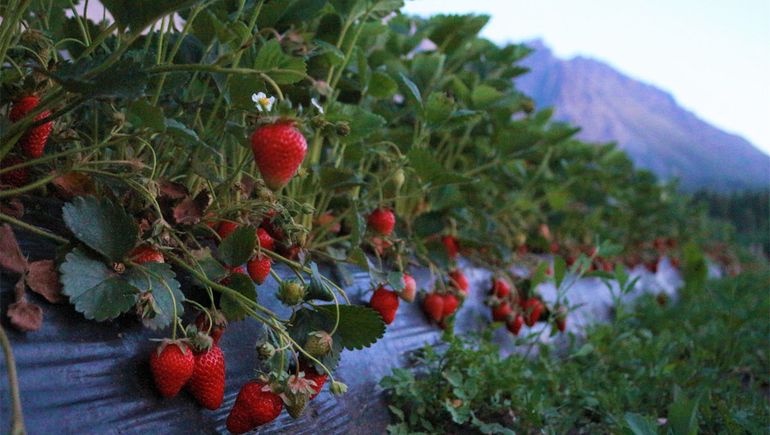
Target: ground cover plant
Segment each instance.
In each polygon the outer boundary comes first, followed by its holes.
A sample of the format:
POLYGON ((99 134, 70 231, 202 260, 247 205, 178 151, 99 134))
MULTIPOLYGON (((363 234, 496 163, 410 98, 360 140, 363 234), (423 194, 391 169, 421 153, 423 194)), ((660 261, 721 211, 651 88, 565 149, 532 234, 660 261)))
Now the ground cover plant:
POLYGON ((515 88, 515 78, 527 71, 516 63, 530 52, 522 45, 497 46, 477 36, 488 19, 482 16, 438 16, 426 20, 400 15, 401 1, 231 0, 104 1, 104 17, 89 17, 71 0, 10 0, 0 4, 0 87, 0 218, 3 222, 1 266, 18 276, 14 301, 7 313, 12 325, 27 332, 39 329, 45 310, 26 297, 27 288, 54 303, 70 302, 85 318, 100 322, 130 316, 158 333, 159 348, 147 358, 160 394, 167 398, 188 387, 202 407, 216 409, 222 405, 225 358, 217 344, 228 323, 252 317, 267 328, 255 362, 262 374, 243 386, 227 423, 232 432, 244 432, 274 419, 284 407, 295 418, 326 384, 337 395, 347 388, 332 377, 342 350, 358 350, 380 339, 397 313, 400 301, 421 303, 438 326, 449 327, 468 289, 457 259, 459 255, 495 271, 498 280, 491 308, 515 335, 526 324, 549 321, 563 330, 570 303, 547 306, 535 289, 549 275, 561 280, 566 269, 603 276, 627 266, 654 269, 664 254, 679 262, 685 244, 702 242, 707 237, 702 215, 693 212, 671 186, 659 183, 649 172, 634 170, 629 159, 611 144, 587 144, 573 138, 578 128, 550 121, 551 109, 537 107, 515 88), (331 265, 343 278, 355 267, 369 271, 372 293, 369 307, 351 305, 342 284, 319 272, 319 264, 331 265), (16 244, 13 230, 58 244, 50 259, 28 262, 16 244), (417 289, 409 268, 426 267, 433 273, 433 288, 417 289), (512 262, 529 265, 533 274, 519 282, 507 272, 512 262), (266 298, 275 298, 292 310, 283 317, 265 307, 266 298), (263 291, 266 280, 279 282, 278 293, 263 291), (557 256, 552 267, 541 259, 545 253, 557 256), (292 277, 274 272, 280 264, 292 277), (254 412, 255 401, 266 407, 254 412))

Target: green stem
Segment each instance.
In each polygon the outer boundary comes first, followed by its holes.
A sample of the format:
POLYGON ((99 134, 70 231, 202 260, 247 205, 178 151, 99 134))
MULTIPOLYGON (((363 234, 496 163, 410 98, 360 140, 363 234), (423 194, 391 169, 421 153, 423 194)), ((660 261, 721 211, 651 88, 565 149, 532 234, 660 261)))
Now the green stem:
POLYGON ((62 244, 68 244, 69 240, 66 239, 51 233, 38 227, 31 225, 12 217, 2 213, 0 213, 0 220, 10 223, 10 224, 18 227, 33 233, 50 239, 62 244))
POLYGON ((0 343, 3 347, 8 373, 8 378, 12 403, 12 419, 11 434, 16 435, 22 435, 26 433, 24 423, 21 400, 15 361, 12 351, 11 345, 3 327, 0 324, 0 343))

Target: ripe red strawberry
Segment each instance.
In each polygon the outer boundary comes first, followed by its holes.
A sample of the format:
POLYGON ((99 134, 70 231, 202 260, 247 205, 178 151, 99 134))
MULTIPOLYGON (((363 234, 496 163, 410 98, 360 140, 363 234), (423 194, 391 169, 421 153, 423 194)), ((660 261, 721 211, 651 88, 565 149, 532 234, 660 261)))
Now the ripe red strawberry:
POLYGON ((459 244, 456 238, 450 235, 446 235, 442 238, 442 242, 446 249, 447 254, 450 259, 454 259, 457 257, 459 250, 459 244))
POLYGON ((650 261, 645 263, 645 266, 647 270, 651 273, 656 274, 658 269, 658 261, 656 260, 652 260, 650 261))
MULTIPOLYGON (((20 187, 26 184, 29 176, 28 168, 24 167, 0 174, 0 184, 16 187, 20 187)), ((10 156, 3 159, 0 163, 0 169, 2 169, 16 165, 24 162, 24 159, 18 156, 10 156)))
POLYGON ((258 254, 247 263, 247 267, 248 273, 252 280, 259 285, 263 283, 269 274, 271 267, 271 259, 264 255, 258 254))
POLYGON ((129 257, 132 261, 138 264, 143 264, 149 262, 164 263, 165 261, 163 254, 159 251, 147 245, 143 245, 135 248, 130 252, 129 257))
POLYGON ((513 334, 517 336, 521 330, 524 320, 521 315, 517 313, 514 317, 506 322, 506 326, 508 330, 513 334))
POLYGON ((416 294, 417 286, 415 279, 411 275, 404 273, 403 275, 404 283, 404 287, 401 291, 399 296, 405 301, 409 303, 413 302, 415 298, 416 294))
MULTIPOLYGON (((27 131, 19 141, 19 145, 27 156, 31 158, 37 158, 42 156, 49 136, 53 127, 53 121, 49 121, 41 125, 34 127, 27 131)), ((37 107, 40 100, 36 95, 30 95, 15 101, 9 113, 9 117, 12 122, 17 122, 37 107)), ((46 110, 35 116, 35 122, 50 116, 51 112, 46 110)))
POLYGON ((239 226, 238 224, 233 222, 227 221, 223 221, 219 223, 217 228, 217 232, 220 238, 223 240, 233 233, 239 226))
POLYGON ((510 294, 511 288, 507 281, 503 279, 499 278, 495 278, 493 281, 493 293, 499 298, 505 298, 510 294))
POLYGON ((231 433, 240 434, 250 431, 277 418, 283 408, 283 401, 280 396, 272 392, 264 383, 256 381, 248 381, 241 389, 237 397, 234 405, 228 416, 226 423, 226 427, 231 433))
POLYGON ((330 211, 319 216, 316 220, 316 226, 321 227, 327 227, 327 231, 333 234, 339 233, 341 229, 341 226, 340 222, 335 222, 336 218, 330 211))
POLYGON ((189 381, 188 388, 190 392, 199 404, 207 409, 214 410, 219 408, 223 400, 225 384, 225 359, 222 351, 220 347, 214 344, 211 348, 204 352, 196 354, 193 374, 189 381))
POLYGON ((556 254, 558 253, 560 249, 560 245, 556 242, 552 242, 549 247, 549 249, 552 254, 556 254))
POLYGON ((443 301, 442 318, 446 318, 454 314, 458 307, 459 303, 457 298, 454 294, 448 293, 442 296, 443 301))
POLYGON ((213 318, 214 325, 210 327, 209 317, 205 312, 201 312, 196 319, 195 323, 198 330, 204 333, 208 332, 208 333, 212 339, 213 345, 218 345, 220 339, 227 327, 227 320, 221 312, 217 310, 211 310, 210 313, 212 320, 213 318))
POLYGON ((444 300, 442 296, 435 292, 427 295, 427 296, 423 302, 423 311, 427 314, 429 318, 435 322, 439 322, 442 320, 444 308, 444 300))
POLYGON ((268 232, 268 231, 263 228, 257 228, 257 234, 258 238, 261 249, 268 250, 274 250, 275 242, 273 238, 268 232))
POLYGON ((307 141, 291 121, 283 121, 275 124, 262 126, 255 130, 251 137, 252 149, 255 161, 266 185, 273 190, 279 190, 287 184, 296 173, 304 158, 307 150, 307 141))
POLYGON ((544 308, 543 303, 539 299, 535 298, 531 298, 521 301, 521 307, 524 311, 525 317, 525 322, 527 326, 532 327, 539 320, 541 315, 544 308))
POLYGON ((395 214, 391 210, 384 208, 378 208, 371 212, 367 221, 368 226, 381 235, 387 236, 391 234, 395 226, 396 220, 395 214))
POLYGON ((522 256, 527 254, 528 252, 528 248, 524 243, 517 248, 517 251, 518 255, 522 256))
POLYGON ((681 263, 679 258, 677 257, 672 257, 670 260, 671 266, 677 269, 679 269, 681 263))
POLYGON ((498 321, 502 322, 506 321, 508 316, 512 311, 512 309, 509 303, 504 301, 492 309, 492 316, 494 321, 498 321))
POLYGON ((370 306, 381 315, 386 324, 392 323, 395 317, 399 304, 399 299, 397 293, 386 289, 382 286, 380 286, 375 291, 370 301, 370 306))
POLYGON ((457 288, 463 292, 461 293, 467 293, 469 286, 468 281, 464 274, 459 269, 455 269, 449 273, 450 280, 450 284, 454 285, 457 288))
POLYGON ((158 390, 163 397, 175 397, 185 384, 186 384, 193 374, 195 362, 194 356, 192 351, 184 342, 180 341, 165 340, 150 356, 150 366, 154 381, 158 390))
POLYGON ((309 401, 313 399, 319 394, 323 387, 328 377, 328 374, 319 374, 312 365, 310 365, 302 361, 300 364, 300 370, 305 373, 305 378, 314 382, 315 382, 315 386, 313 386, 314 393, 309 397, 309 401))

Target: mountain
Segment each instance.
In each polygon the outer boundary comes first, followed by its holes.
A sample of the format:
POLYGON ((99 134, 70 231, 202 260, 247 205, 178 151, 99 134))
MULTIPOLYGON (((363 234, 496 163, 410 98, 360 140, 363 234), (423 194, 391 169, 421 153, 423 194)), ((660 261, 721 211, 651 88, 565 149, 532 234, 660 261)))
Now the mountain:
POLYGON ((628 153, 637 166, 648 169, 665 179, 679 178, 681 188, 689 191, 705 188, 718 191, 729 191, 770 187, 770 157, 739 136, 725 132, 709 124, 678 105, 674 98, 667 92, 624 75, 608 65, 593 59, 578 57, 567 60, 558 59, 540 40, 527 44, 536 50, 522 62, 532 71, 517 79, 517 87, 533 98, 538 108, 553 107, 555 119, 568 122, 583 128, 577 137, 590 142, 615 142, 628 153))

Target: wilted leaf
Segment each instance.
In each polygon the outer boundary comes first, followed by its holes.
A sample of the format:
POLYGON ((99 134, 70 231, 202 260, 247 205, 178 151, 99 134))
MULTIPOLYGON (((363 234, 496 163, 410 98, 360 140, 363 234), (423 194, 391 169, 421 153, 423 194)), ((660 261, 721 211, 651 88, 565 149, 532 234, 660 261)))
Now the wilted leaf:
POLYGON ((68 172, 50 181, 56 189, 59 196, 65 199, 70 199, 76 196, 81 196, 92 195, 95 191, 94 183, 91 177, 84 173, 76 172, 68 172))
POLYGON ((29 302, 22 298, 21 300, 9 305, 7 313, 11 323, 14 327, 23 332, 29 332, 38 330, 42 326, 43 316, 42 308, 34 304, 29 302))
POLYGON ((21 252, 12 229, 9 224, 3 224, 0 228, 0 267, 18 274, 23 274, 27 267, 27 263, 26 259, 21 252))
POLYGON ((160 197, 163 197, 171 199, 181 199, 186 197, 190 194, 188 190, 183 184, 166 180, 159 180, 158 186, 160 197))
POLYGON ((27 276, 26 277, 26 282, 30 289, 44 297, 48 302, 55 303, 63 303, 67 299, 61 294, 62 288, 59 278, 59 275, 53 260, 42 260, 29 263, 27 276))

